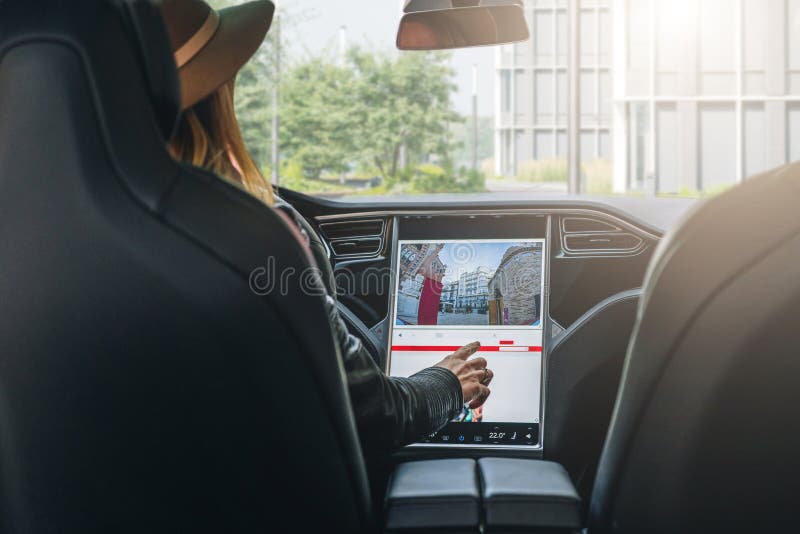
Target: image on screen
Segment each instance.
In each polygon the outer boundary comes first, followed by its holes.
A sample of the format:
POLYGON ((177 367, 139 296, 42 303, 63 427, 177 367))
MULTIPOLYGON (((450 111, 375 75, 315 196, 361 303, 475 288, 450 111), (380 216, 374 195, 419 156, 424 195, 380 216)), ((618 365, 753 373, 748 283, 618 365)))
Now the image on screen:
POLYGON ((396 326, 535 326, 540 319, 542 260, 542 242, 513 242, 492 242, 402 243, 400 251, 399 284, 396 320, 396 326))
MULTIPOLYGON (((496 240, 399 241, 389 373, 394 376, 408 376, 437 362, 461 346, 474 341, 482 343, 477 355, 486 358, 495 375, 490 398, 482 407, 475 409, 463 408, 454 423, 496 423, 509 429, 523 428, 519 439, 525 440, 527 425, 538 425, 540 414, 542 335, 542 307, 544 288, 544 239, 496 240)), ((505 444, 517 432, 502 432, 505 444)), ((469 434, 469 440, 485 439, 469 434)))

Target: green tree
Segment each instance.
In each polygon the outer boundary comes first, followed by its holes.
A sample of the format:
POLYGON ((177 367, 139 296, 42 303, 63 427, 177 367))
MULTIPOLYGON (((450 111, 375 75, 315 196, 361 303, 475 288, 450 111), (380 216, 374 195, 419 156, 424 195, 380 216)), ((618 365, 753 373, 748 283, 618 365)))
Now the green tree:
MULTIPOLYGON (((280 83, 275 78, 275 65, 279 51, 281 64, 287 62, 286 46, 279 46, 275 29, 277 24, 281 25, 282 31, 287 30, 291 32, 297 21, 301 19, 295 12, 282 7, 264 41, 252 58, 242 68, 237 77, 235 93, 236 114, 241 128, 245 143, 258 166, 264 170, 271 161, 271 149, 272 137, 271 124, 273 113, 272 90, 275 83, 280 83)), ((242 3, 246 0, 209 0, 209 4, 216 9, 222 9, 242 3)))
MULTIPOLYGON (((245 141, 258 165, 265 170, 271 160, 271 122, 274 106, 279 105, 282 172, 292 184, 308 192, 323 191, 345 187, 318 179, 326 174, 343 174, 352 169, 379 174, 385 180, 381 190, 397 192, 477 191, 483 189, 483 175, 454 170, 463 133, 462 120, 452 108, 451 97, 455 89, 453 72, 446 53, 407 53, 377 52, 361 48, 351 49, 343 63, 325 55, 292 62, 282 53, 283 79, 275 80, 274 64, 279 48, 272 30, 255 56, 239 73, 236 88, 236 110, 245 141), (280 82, 280 103, 272 102, 272 88, 280 82)), ((282 11, 281 22, 283 29, 296 26, 298 15, 282 11)), ((238 4, 242 0, 210 0, 216 9, 238 4)))
POLYGON ((356 48, 350 51, 349 58, 356 79, 352 114, 357 118, 358 127, 354 132, 359 150, 359 158, 363 164, 374 167, 385 179, 395 178, 401 166, 401 153, 405 150, 407 164, 423 162, 432 154, 447 157, 454 144, 448 125, 461 119, 452 108, 451 97, 456 88, 453 81, 454 73, 447 61, 448 55, 441 53, 422 53, 390 54, 365 50, 356 48))
POLYGON ((236 114, 243 136, 245 143, 258 166, 263 169, 269 164, 271 156, 271 122, 273 110, 272 105, 271 82, 264 66, 251 61, 242 68, 237 78, 235 93, 235 102, 236 114))
MULTIPOLYGON (((471 166, 473 157, 473 138, 474 132, 473 119, 471 116, 466 118, 464 122, 460 123, 456 123, 452 125, 453 138, 458 142, 454 154, 454 160, 460 165, 467 166, 471 166)), ((493 117, 486 117, 478 116, 478 164, 480 169, 481 162, 493 156, 494 150, 494 121, 493 117)))
POLYGON ((447 63, 447 55, 434 53, 392 54, 356 49, 349 52, 346 62, 340 65, 327 56, 314 57, 294 66, 287 75, 282 87, 283 100, 281 106, 282 125, 281 142, 287 156, 300 163, 308 178, 317 178, 325 172, 342 173, 353 167, 380 174, 387 181, 401 180, 410 174, 399 172, 406 166, 425 162, 432 156, 449 159, 455 145, 450 125, 461 120, 451 107, 454 73, 447 63))
POLYGON ((324 172, 345 173, 356 158, 357 150, 356 139, 359 117, 354 113, 358 97, 352 70, 346 67, 340 67, 323 57, 315 57, 295 66, 287 75, 282 86, 282 110, 281 144, 285 155, 301 165, 307 178, 316 179, 324 172))

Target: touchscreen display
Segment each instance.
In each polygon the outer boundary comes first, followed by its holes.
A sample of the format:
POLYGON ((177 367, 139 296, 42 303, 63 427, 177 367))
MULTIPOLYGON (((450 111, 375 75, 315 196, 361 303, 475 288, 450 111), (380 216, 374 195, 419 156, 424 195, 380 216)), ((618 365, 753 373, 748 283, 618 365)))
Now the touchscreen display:
POLYGON ((427 442, 458 445, 495 444, 536 446, 539 441, 542 366, 544 271, 545 240, 541 239, 483 240, 400 240, 396 268, 396 290, 393 309, 389 372, 393 376, 409 376, 436 363, 462 346, 474 341, 482 343, 477 355, 487 359, 489 368, 494 372, 490 397, 482 407, 474 409, 464 406, 460 414, 441 431, 428 437, 427 442))

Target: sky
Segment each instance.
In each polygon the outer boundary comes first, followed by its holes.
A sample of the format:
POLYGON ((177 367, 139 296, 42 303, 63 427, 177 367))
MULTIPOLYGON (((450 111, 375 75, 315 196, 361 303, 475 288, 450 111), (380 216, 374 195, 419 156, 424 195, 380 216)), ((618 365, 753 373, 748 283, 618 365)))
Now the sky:
MULTIPOLYGON (((340 27, 346 26, 346 38, 349 45, 359 44, 386 50, 395 50, 395 38, 401 14, 402 0, 275 0, 279 13, 284 12, 289 19, 293 21, 282 37, 283 42, 289 45, 295 54, 316 53, 330 49, 334 54, 339 48, 340 27)), ((453 51, 452 65, 456 71, 456 83, 460 89, 453 99, 456 110, 462 114, 470 114, 472 109, 472 73, 473 63, 478 65, 478 86, 479 98, 478 111, 480 116, 492 116, 494 109, 494 46, 453 51)))
POLYGON ((440 254, 440 258, 447 268, 443 282, 447 283, 458 280, 461 274, 473 272, 480 266, 489 268, 493 272, 499 264, 505 251, 510 247, 508 243, 450 243, 445 245, 440 254))
POLYGON ((445 245, 440 254, 440 258, 447 268, 443 282, 447 283, 458 280, 461 274, 475 271, 479 267, 487 267, 493 274, 501 262, 504 254, 509 248, 523 244, 511 242, 491 243, 462 243, 449 243, 445 245))

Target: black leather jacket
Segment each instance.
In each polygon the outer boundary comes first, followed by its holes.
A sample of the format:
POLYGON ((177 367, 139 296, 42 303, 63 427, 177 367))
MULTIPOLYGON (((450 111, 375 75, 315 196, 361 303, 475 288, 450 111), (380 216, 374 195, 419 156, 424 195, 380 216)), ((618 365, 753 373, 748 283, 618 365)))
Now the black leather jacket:
POLYGON ((461 387, 458 378, 448 369, 433 367, 425 369, 408 378, 388 377, 378 367, 359 339, 349 334, 332 298, 327 296, 326 304, 335 335, 343 356, 349 391, 361 442, 367 452, 396 447, 410 443, 440 429, 457 414, 463 404, 461 387))
POLYGON ((367 454, 372 454, 411 443, 440 429, 463 408, 462 390, 458 378, 448 369, 433 367, 425 369, 408 378, 388 377, 379 367, 359 339, 350 334, 337 308, 332 270, 322 241, 305 219, 288 204, 279 200, 276 206, 293 219, 306 237, 313 256, 322 274, 323 281, 329 293, 325 298, 325 303, 335 339, 341 350, 352 405, 361 443, 367 454))

